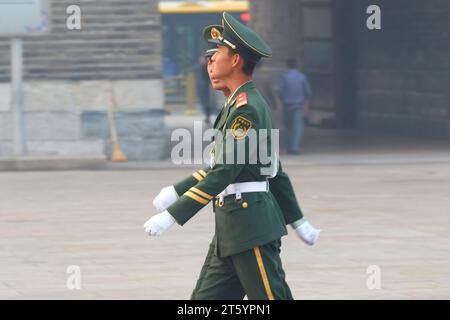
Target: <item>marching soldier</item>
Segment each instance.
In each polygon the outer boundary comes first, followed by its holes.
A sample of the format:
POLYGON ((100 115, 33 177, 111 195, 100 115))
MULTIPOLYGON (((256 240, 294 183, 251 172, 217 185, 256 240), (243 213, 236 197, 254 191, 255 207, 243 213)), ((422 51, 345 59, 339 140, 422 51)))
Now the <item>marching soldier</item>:
POLYGON ((214 124, 217 133, 214 140, 213 159, 210 167, 195 172, 190 176, 172 186, 163 188, 153 202, 159 213, 148 220, 143 227, 150 236, 159 236, 175 223, 183 225, 212 200, 215 214, 215 234, 191 299, 243 299, 246 294, 249 299, 292 299, 292 295, 286 280, 280 257, 281 238, 287 234, 286 225, 290 224, 302 240, 311 246, 317 240, 320 230, 315 229, 304 219, 288 176, 283 170, 272 145, 272 119, 269 107, 257 90, 252 80, 252 72, 257 62, 263 57, 271 57, 271 49, 257 34, 225 12, 220 26, 210 26, 204 29, 208 41, 217 45, 208 66, 213 87, 225 86, 229 95, 225 105, 214 124), (269 165, 260 154, 260 148, 266 148, 271 157, 269 165), (238 148, 245 148, 244 162, 237 155, 238 148), (254 148, 251 143, 255 130, 258 148, 254 148))

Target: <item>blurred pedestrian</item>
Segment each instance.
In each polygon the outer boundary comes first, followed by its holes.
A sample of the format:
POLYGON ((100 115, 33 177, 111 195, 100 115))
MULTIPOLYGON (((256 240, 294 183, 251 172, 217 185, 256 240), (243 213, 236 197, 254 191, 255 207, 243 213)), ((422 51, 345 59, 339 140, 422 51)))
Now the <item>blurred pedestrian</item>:
POLYGON ((172 61, 170 57, 164 57, 163 62, 163 75, 166 77, 172 77, 176 76, 177 73, 175 64, 172 61))
POLYGON ((304 118, 309 116, 310 110, 310 104, 309 100, 311 96, 311 89, 310 84, 305 74, 299 71, 297 68, 295 59, 289 59, 286 63, 288 69, 281 77, 278 88, 278 94, 283 106, 284 129, 284 133, 287 151, 290 154, 300 154, 300 146, 302 141, 304 128, 304 118))

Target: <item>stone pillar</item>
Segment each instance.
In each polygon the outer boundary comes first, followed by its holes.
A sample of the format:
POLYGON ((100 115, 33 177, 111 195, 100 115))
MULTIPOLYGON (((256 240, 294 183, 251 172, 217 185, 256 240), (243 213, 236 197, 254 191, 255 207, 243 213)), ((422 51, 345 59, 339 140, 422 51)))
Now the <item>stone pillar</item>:
POLYGON ((286 59, 294 57, 299 60, 302 56, 303 30, 302 13, 302 0, 285 0, 281 1, 265 0, 250 0, 250 8, 251 18, 250 26, 262 36, 268 43, 273 48, 274 54, 269 63, 263 67, 277 73, 284 68, 286 59))

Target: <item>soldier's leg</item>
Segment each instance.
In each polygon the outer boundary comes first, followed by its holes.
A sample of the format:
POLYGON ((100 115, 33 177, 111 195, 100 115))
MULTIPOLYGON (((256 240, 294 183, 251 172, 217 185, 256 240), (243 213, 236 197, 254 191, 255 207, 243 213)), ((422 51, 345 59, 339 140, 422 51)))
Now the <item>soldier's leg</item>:
POLYGON ((211 244, 205 261, 195 288, 190 299, 197 300, 242 300, 245 294, 240 282, 235 273, 230 258, 220 258, 216 256, 214 252, 215 247, 214 240, 211 244))
POLYGON ((280 257, 281 240, 277 240, 262 246, 256 247, 250 250, 232 256, 233 264, 240 281, 249 300, 289 300, 293 299, 290 289, 285 280, 285 274, 280 257))

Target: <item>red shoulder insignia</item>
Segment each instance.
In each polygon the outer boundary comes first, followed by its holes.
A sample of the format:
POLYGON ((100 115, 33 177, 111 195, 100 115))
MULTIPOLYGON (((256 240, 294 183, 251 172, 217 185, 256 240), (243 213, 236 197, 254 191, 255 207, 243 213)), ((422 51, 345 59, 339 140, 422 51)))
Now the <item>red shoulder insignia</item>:
POLYGON ((247 93, 245 92, 243 92, 239 94, 236 100, 236 109, 237 109, 247 104, 247 93))

